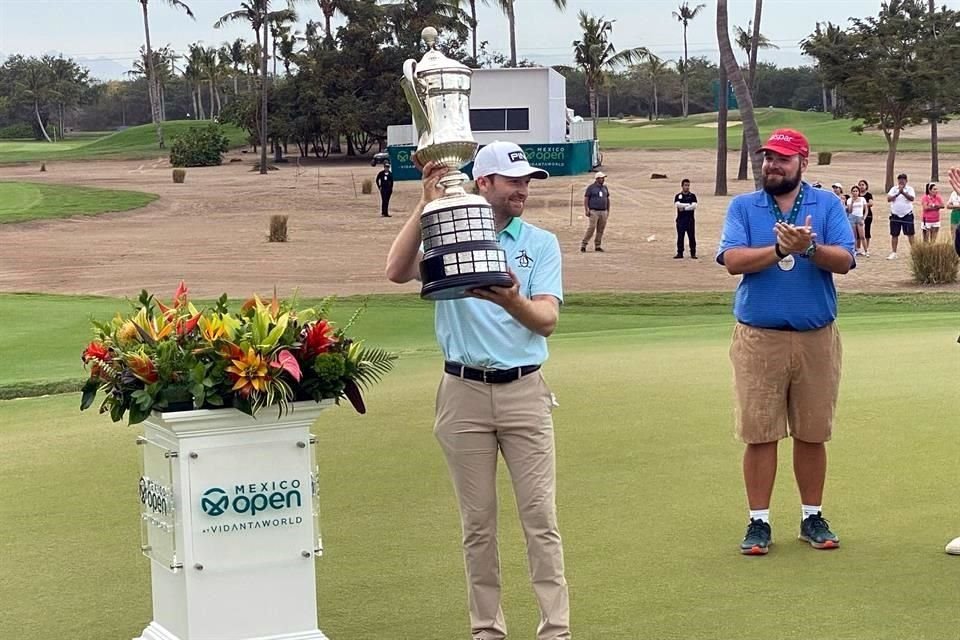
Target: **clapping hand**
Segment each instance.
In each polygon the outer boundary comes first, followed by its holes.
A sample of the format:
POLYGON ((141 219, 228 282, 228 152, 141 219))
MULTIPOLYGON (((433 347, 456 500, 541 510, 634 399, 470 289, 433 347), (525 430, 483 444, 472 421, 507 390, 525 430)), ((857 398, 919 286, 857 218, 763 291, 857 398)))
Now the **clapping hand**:
POLYGON ((953 190, 959 194, 960 194, 960 166, 956 167, 951 167, 949 174, 949 180, 953 190))
POLYGON ((804 226, 796 226, 781 222, 776 223, 774 230, 779 244, 782 250, 787 253, 802 253, 807 250, 817 235, 812 232, 812 217, 807 215, 804 226))

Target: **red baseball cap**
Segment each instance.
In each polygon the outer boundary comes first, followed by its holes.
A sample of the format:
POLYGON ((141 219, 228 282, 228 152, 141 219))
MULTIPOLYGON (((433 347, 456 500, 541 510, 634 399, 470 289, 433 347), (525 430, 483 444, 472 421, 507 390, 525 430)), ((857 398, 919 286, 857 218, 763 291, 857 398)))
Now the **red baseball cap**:
POLYGON ((803 134, 795 130, 789 129, 778 129, 773 132, 765 144, 758 149, 758 152, 771 151, 785 156, 800 155, 805 158, 809 156, 809 143, 803 134))

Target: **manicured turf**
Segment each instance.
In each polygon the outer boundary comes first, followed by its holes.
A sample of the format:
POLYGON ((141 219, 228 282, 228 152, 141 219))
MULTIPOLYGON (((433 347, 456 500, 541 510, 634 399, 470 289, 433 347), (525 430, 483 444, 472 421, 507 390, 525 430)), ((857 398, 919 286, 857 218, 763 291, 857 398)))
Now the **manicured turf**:
MULTIPOLYGON (((716 113, 691 116, 687 119, 672 118, 650 123, 645 121, 632 124, 600 121, 599 136, 602 149, 716 149, 716 113)), ((828 114, 780 109, 759 109, 755 112, 762 140, 776 128, 787 127, 801 130, 809 139, 812 151, 858 151, 885 152, 888 148, 880 132, 854 133, 849 130, 855 121, 844 119, 834 119, 828 114)), ((929 141, 920 139, 901 139, 898 151, 930 151, 929 141)), ((729 128, 728 143, 730 149, 739 150, 743 129, 738 125, 729 128)), ((960 152, 960 144, 943 142, 940 146, 941 152, 960 152)), ((739 112, 733 111, 730 118, 739 120, 739 112)))
MULTIPOLYGON (((31 162, 50 162, 58 160, 83 160, 112 158, 125 159, 168 157, 170 145, 175 138, 194 126, 206 127, 209 121, 167 121, 163 126, 167 148, 163 150, 158 149, 155 128, 152 124, 137 126, 96 138, 68 139, 62 142, 53 143, 29 141, 0 141, 0 164, 11 164, 31 162)), ((245 144, 246 133, 232 125, 221 125, 233 148, 245 144)))
MULTIPOLYGON (((955 486, 960 450, 956 435, 957 296, 847 297, 841 304, 845 357, 836 439, 831 445, 826 510, 844 545, 836 552, 817 552, 794 540, 799 516, 798 498, 790 476, 789 444, 783 444, 780 481, 772 504, 775 546, 765 558, 743 558, 735 550, 746 520, 739 466, 740 447, 732 439, 732 395, 727 351, 731 324, 727 294, 667 296, 570 296, 545 374, 560 402, 555 412, 558 447, 559 507, 571 591, 575 637, 590 640, 774 638, 901 639, 955 639, 960 625, 960 559, 945 556, 942 545, 960 532, 955 486)), ((468 637, 457 514, 443 459, 431 433, 434 394, 440 371, 429 305, 407 298, 376 298, 355 331, 404 355, 396 371, 368 395, 369 414, 357 417, 347 406, 330 410, 318 423, 326 556, 317 563, 321 628, 332 638, 449 640, 468 637)), ((0 554, 6 570, 0 585, 0 637, 22 640, 130 638, 150 620, 149 564, 139 553, 136 430, 90 412, 78 413, 78 395, 0 402, 0 554)), ((4 319, 0 380, 51 378, 77 371, 88 312, 102 319, 121 307, 117 300, 0 295, 0 314, 4 319)), ((537 619, 507 475, 501 474, 501 545, 505 610, 512 638, 534 638, 537 619)))
POLYGON ((112 190, 97 188, 25 182, 0 182, 0 223, 15 223, 38 219, 59 218, 80 215, 92 215, 106 212, 125 211, 145 206, 159 197, 153 194, 131 191, 112 190))

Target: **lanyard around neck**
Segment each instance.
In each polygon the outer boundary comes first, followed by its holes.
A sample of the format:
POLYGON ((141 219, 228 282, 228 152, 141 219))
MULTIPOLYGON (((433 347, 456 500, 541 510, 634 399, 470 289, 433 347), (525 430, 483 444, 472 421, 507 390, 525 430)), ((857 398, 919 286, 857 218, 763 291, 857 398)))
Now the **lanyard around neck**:
POLYGON ((767 195, 772 213, 777 222, 784 223, 791 225, 795 225, 798 216, 800 211, 803 199, 804 188, 801 186, 791 210, 787 217, 784 216, 774 197, 768 193, 767 195))

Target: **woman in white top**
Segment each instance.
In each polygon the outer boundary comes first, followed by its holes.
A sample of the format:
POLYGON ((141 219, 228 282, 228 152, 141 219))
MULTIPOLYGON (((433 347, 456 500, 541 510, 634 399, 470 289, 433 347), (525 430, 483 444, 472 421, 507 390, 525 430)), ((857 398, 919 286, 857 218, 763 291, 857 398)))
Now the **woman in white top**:
POLYGON ((865 247, 865 217, 867 209, 867 201, 862 195, 859 186, 851 186, 851 196, 846 200, 846 208, 848 215, 848 219, 854 232, 857 249, 856 254, 862 256, 869 257, 869 252, 858 247, 865 247))

